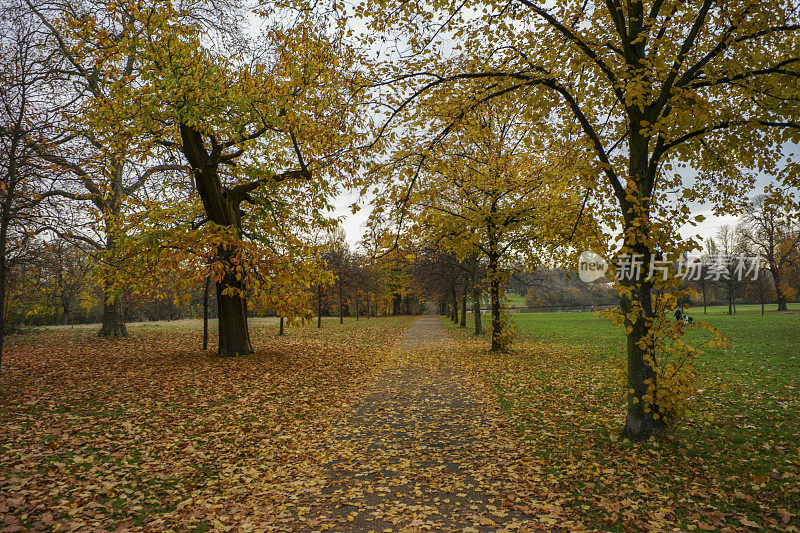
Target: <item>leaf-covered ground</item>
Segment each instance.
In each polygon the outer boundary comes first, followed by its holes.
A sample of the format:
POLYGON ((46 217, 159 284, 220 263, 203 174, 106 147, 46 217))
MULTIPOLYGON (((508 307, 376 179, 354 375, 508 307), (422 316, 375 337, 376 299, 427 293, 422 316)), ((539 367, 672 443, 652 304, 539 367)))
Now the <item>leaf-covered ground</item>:
POLYGON ((410 321, 402 318, 327 326, 322 332, 306 327, 281 340, 268 330, 256 330, 258 353, 239 359, 222 359, 182 348, 197 343, 196 331, 139 331, 131 340, 99 342, 89 334, 49 334, 17 338, 9 363, 3 417, 5 439, 0 460, 11 467, 1 478, 7 529, 93 530, 97 529, 304 531, 525 531, 546 529, 556 522, 576 530, 581 522, 562 515, 557 505, 531 498, 532 473, 542 472, 537 460, 529 461, 485 386, 463 366, 464 354, 452 343, 437 318, 421 318, 402 336, 410 321))
POLYGON ((317 443, 324 442, 332 422, 363 394, 382 360, 410 323, 410 319, 364 319, 341 326, 330 321, 320 332, 313 328, 289 328, 286 337, 278 337, 274 327, 253 330, 255 354, 246 357, 223 359, 198 350, 198 330, 166 328, 139 328, 129 340, 98 340, 91 331, 64 331, 16 336, 7 346, 3 363, 0 406, 0 530, 111 530, 118 528, 158 530, 286 530, 285 521, 296 523, 296 502, 304 493, 319 490, 320 459, 311 452, 317 443))
POLYGON ((704 355, 702 397, 707 407, 665 441, 633 444, 615 438, 624 414, 614 387, 615 362, 623 343, 619 331, 588 314, 519 315, 515 318, 524 339, 511 354, 487 354, 485 340, 453 327, 447 337, 434 319, 392 318, 326 323, 324 328, 289 328, 287 337, 277 337, 275 325, 254 328, 255 355, 227 360, 198 351, 198 331, 170 326, 137 329, 129 340, 97 340, 90 331, 54 331, 13 337, 0 378, 0 530, 397 531, 680 530, 798 530, 800 506, 800 423, 798 416, 800 314, 760 316, 745 313, 735 317, 711 316, 732 340, 732 350, 704 355))
POLYGON ((756 530, 797 531, 800 526, 800 340, 800 313, 771 313, 762 318, 759 310, 742 307, 735 317, 724 316, 715 309, 709 316, 693 311, 695 318, 708 320, 730 338, 732 349, 703 354, 700 366, 703 378, 698 392, 703 408, 689 417, 682 427, 664 441, 635 444, 616 438, 624 419, 624 410, 614 386, 616 360, 623 350, 621 331, 588 313, 540 313, 514 316, 522 339, 512 353, 499 356, 485 352, 487 342, 449 324, 451 334, 462 342, 474 373, 482 376, 503 407, 530 460, 541 460, 542 471, 532 479, 538 483, 530 497, 558 505, 564 516, 579 519, 588 527, 606 530, 756 530))
MULTIPOLYGON (((312 499, 309 525, 313 528, 358 532, 377 531, 457 531, 462 532, 495 531, 511 532, 548 529, 555 521, 550 504, 530 500, 527 486, 528 472, 537 471, 538 466, 529 463, 485 387, 463 367, 463 356, 435 317, 422 317, 416 321, 385 366, 369 395, 363 399, 352 413, 337 424, 325 449, 327 458, 323 492, 312 499)), ((580 524, 564 517, 561 526, 580 530, 580 524)))

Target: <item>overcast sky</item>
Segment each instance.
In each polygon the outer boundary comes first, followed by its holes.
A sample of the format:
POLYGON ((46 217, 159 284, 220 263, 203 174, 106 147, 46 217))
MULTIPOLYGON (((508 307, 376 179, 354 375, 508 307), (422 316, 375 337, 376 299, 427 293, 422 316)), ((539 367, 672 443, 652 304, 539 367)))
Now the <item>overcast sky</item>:
MULTIPOLYGON (((350 206, 359 199, 358 191, 354 191, 339 196, 333 203, 336 208, 335 216, 341 217, 342 225, 347 236, 347 240, 351 249, 355 250, 357 244, 361 239, 365 230, 364 225, 370 213, 370 206, 362 204, 362 209, 354 215, 351 213, 350 206)), ((699 206, 693 210, 693 215, 702 214, 707 218, 695 227, 688 226, 680 228, 681 236, 688 237, 697 234, 703 239, 714 236, 720 226, 725 225, 736 225, 740 217, 730 215, 719 217, 712 214, 710 206, 699 206)), ((754 191, 754 195, 759 193, 767 179, 765 178, 754 191)))

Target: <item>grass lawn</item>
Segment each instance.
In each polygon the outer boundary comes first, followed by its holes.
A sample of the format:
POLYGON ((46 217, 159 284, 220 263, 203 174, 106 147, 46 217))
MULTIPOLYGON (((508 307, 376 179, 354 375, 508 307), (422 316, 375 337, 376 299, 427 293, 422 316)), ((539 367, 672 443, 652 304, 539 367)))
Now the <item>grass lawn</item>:
POLYGON ((511 293, 506 295, 508 301, 508 305, 515 308, 520 307, 527 307, 526 300, 525 296, 520 295, 516 293, 511 293))
POLYGON ((253 327, 251 333, 256 354, 226 359, 200 350, 201 330, 185 323, 131 327, 132 337, 122 340, 97 340, 94 329, 59 329, 12 336, 7 341, 0 378, 0 530, 110 530, 132 527, 155 531, 248 530, 245 516, 255 524, 271 524, 275 531, 286 530, 281 521, 297 523, 298 511, 291 499, 317 487, 316 475, 325 458, 319 456, 331 420, 350 405, 363 391, 387 351, 412 322, 407 317, 353 320, 326 320, 321 331, 312 326, 287 328, 287 336, 278 337, 276 323, 253 327))
MULTIPOLYGON (((786 314, 770 311, 762 318, 759 306, 738 306, 736 316, 725 316, 726 308, 710 308, 707 316, 695 307, 690 314, 697 320, 705 320, 722 331, 730 340, 730 349, 704 353, 697 364, 702 377, 697 386, 697 409, 668 437, 658 442, 632 443, 617 439, 624 420, 624 406, 616 384, 624 343, 623 331, 588 313, 534 313, 513 315, 521 339, 510 354, 487 354, 488 339, 474 337, 443 319, 453 335, 465 343, 470 364, 490 386, 541 472, 537 479, 539 498, 580 519, 589 527, 610 530, 644 529, 727 530, 764 529, 794 531, 800 530, 800 307, 796 303, 786 314)), ((704 331, 697 330, 689 337, 702 341, 704 331)))

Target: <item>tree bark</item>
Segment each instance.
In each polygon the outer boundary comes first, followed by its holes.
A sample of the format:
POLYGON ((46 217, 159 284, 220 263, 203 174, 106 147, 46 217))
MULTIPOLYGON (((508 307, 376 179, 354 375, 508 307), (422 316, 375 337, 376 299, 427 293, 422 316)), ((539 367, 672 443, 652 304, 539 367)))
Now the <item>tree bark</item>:
POLYGON ((217 253, 217 258, 226 265, 225 273, 220 281, 216 283, 216 288, 218 323, 219 355, 226 357, 245 355, 253 353, 248 331, 246 286, 244 276, 240 274, 237 280, 237 265, 232 262, 235 252, 229 248, 221 247, 217 253))
POLYGON ((240 294, 223 294, 228 288, 238 292, 246 290, 242 279, 237 280, 235 272, 228 270, 220 283, 216 283, 219 329, 219 354, 226 357, 251 354, 253 350, 249 336, 247 317, 247 300, 240 294))
POLYGON ((500 339, 502 333, 501 328, 501 313, 500 290, 500 283, 499 279, 491 279, 490 284, 491 314, 492 323, 491 348, 492 351, 498 351, 502 349, 502 343, 500 339))
MULTIPOLYGON (((107 278, 104 282, 105 288, 104 294, 105 298, 101 329, 98 333, 98 337, 113 338, 123 338, 128 336, 127 329, 123 319, 121 300, 118 290, 114 287, 111 279, 107 278)), ((109 234, 107 240, 107 246, 108 260, 113 263, 115 259, 116 245, 114 230, 111 228, 106 228, 109 234)))
POLYGON ((98 333, 98 337, 115 338, 123 338, 128 336, 127 329, 122 317, 122 310, 121 301, 118 296, 113 296, 112 302, 105 301, 101 328, 98 333))
POLYGON ((284 334, 284 317, 282 316, 280 317, 279 326, 279 336, 283 336, 284 334))
MULTIPOLYGON (((106 299, 104 303, 104 309, 101 328, 98 333, 98 337, 114 338, 123 338, 128 336, 127 329, 123 319, 121 300, 119 290, 115 288, 111 278, 104 281, 105 289, 104 295, 106 299)), ((110 263, 112 267, 116 267, 117 241, 118 235, 112 221, 107 219, 106 224, 107 239, 106 244, 106 260, 110 263)), ((113 219, 118 218, 121 210, 118 202, 115 202, 111 208, 114 213, 113 219)))
MULTIPOLYGON (((625 425, 623 429, 623 436, 635 440, 645 439, 664 427, 663 419, 654 419, 656 412, 654 406, 650 406, 650 412, 645 411, 646 406, 644 399, 648 391, 648 380, 657 385, 657 372, 646 360, 650 349, 643 349, 639 343, 649 335, 653 316, 651 294, 651 283, 642 283, 640 287, 629 285, 636 296, 643 309, 643 316, 639 314, 633 323, 625 323, 632 328, 627 335, 627 352, 628 386, 634 392, 628 394, 628 409, 625 425)), ((621 300, 621 310, 627 314, 633 312, 633 300, 624 296, 621 300)))
POLYGON ((2 359, 6 329, 7 329, 6 316, 6 298, 8 275, 8 267, 6 259, 7 243, 7 234, 8 222, 4 205, 4 211, 0 229, 0 372, 2 369, 2 359))
POLYGON ((776 292, 778 308, 776 309, 779 311, 787 311, 788 309, 785 295, 781 288, 781 278, 780 269, 776 266, 771 266, 770 271, 771 272, 776 292))
MULTIPOLYGON (((210 154, 204 146, 202 133, 190 126, 181 123, 180 130, 183 152, 194 172, 195 185, 208 218, 216 224, 233 228, 236 237, 241 239, 242 223, 239 205, 244 197, 223 186, 219 176, 219 167, 223 148, 215 141, 210 154)), ((226 267, 226 273, 217 285, 217 313, 219 325, 219 354, 224 357, 249 354, 253 352, 247 327, 247 298, 245 294, 244 273, 240 273, 240 277, 236 280, 236 269, 241 268, 231 262, 236 251, 230 248, 219 247, 216 259, 222 261, 226 267), (223 295, 231 289, 232 293, 223 295)))
POLYGON ((355 300, 355 312, 356 322, 357 320, 358 322, 359 318, 360 308, 359 310, 360 300, 358 290, 356 291, 355 300))
MULTIPOLYGON (((641 279, 627 279, 622 282, 631 294, 621 297, 620 307, 625 316, 625 325, 627 329, 627 367, 628 389, 627 400, 627 413, 625 425, 622 432, 623 436, 632 440, 644 440, 666 427, 662 416, 656 419, 657 409, 653 406, 646 406, 645 398, 650 385, 657 387, 657 374, 649 345, 642 346, 645 341, 649 340, 654 317, 652 302, 652 283, 641 279), (634 303, 642 308, 635 312, 634 303), (629 319, 630 315, 636 315, 634 320, 629 319)), ((649 164, 649 149, 650 139, 642 134, 639 125, 643 117, 638 108, 628 108, 629 124, 635 125, 629 128, 629 171, 637 186, 635 193, 640 203, 638 207, 627 199, 627 192, 617 194, 623 218, 623 233, 634 237, 627 252, 639 254, 645 267, 650 264, 652 252, 647 243, 650 238, 649 226, 650 218, 649 200, 655 180, 656 169, 649 164)))

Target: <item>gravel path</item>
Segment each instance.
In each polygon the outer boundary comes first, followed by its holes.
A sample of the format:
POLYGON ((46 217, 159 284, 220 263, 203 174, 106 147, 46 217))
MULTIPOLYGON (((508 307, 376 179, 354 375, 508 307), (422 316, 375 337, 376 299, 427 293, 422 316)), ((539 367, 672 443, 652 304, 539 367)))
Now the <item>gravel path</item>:
POLYGON ((374 385, 374 389, 335 430, 322 485, 322 496, 311 507, 304 530, 353 531, 463 531, 532 530, 523 525, 527 518, 520 512, 515 489, 513 469, 515 445, 503 423, 483 403, 469 377, 452 359, 453 344, 437 317, 422 317, 415 322, 398 345, 396 354, 374 385))

